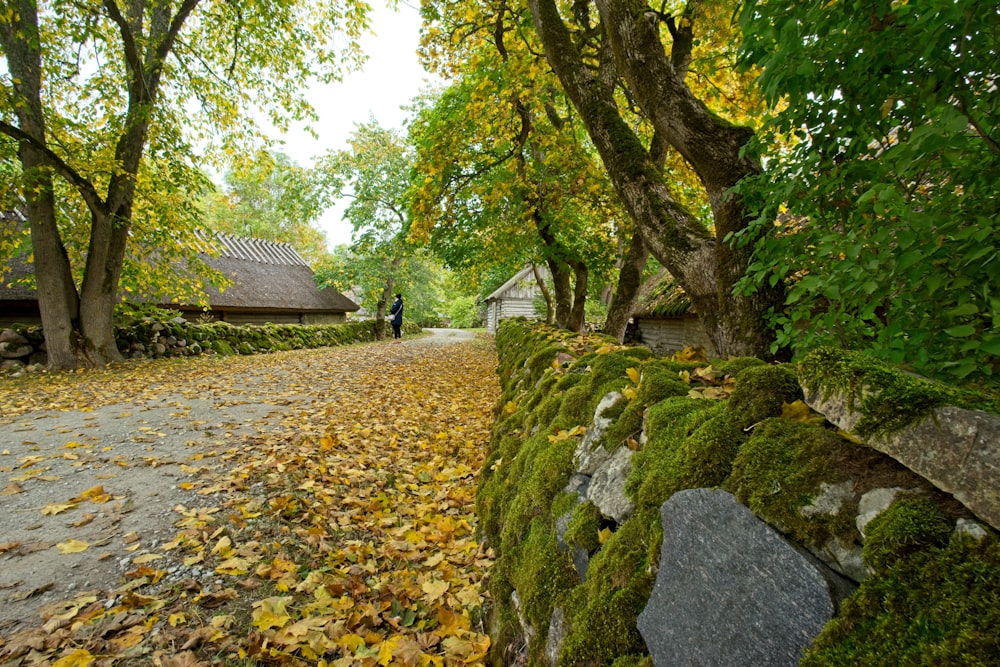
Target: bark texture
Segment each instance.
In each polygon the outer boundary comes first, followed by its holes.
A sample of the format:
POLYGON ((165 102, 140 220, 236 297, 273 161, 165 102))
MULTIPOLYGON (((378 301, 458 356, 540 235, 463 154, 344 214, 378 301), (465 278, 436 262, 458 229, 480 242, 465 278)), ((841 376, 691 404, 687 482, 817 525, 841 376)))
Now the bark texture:
MULTIPOLYGON (((780 302, 777 291, 740 299, 732 295, 732 286, 747 267, 747 254, 718 242, 695 217, 674 199, 654 161, 619 112, 606 74, 598 79, 587 66, 553 0, 528 0, 548 60, 580 114, 614 184, 647 248, 681 284, 720 354, 768 356, 771 336, 762 317, 770 306, 780 302)), ((668 57, 660 40, 660 14, 635 0, 598 0, 603 38, 614 54, 614 66, 627 82, 630 92, 663 140, 688 160, 703 182, 711 205, 718 239, 748 223, 744 203, 727 192, 740 178, 757 172, 757 165, 738 154, 752 132, 729 124, 711 113, 684 83, 693 35, 673 25, 675 53, 668 57)), ((691 2, 687 10, 693 15, 698 3, 691 2)))

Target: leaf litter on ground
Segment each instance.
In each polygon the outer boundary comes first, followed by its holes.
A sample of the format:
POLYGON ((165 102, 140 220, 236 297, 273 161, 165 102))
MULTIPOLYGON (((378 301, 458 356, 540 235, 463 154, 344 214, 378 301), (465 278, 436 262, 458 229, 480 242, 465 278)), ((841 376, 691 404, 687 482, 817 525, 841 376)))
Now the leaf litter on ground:
POLYGON ((483 341, 445 346, 377 344, 223 359, 149 362, 107 372, 47 375, 35 386, 21 385, 17 404, 2 405, 8 415, 45 401, 50 408, 120 402, 123 392, 142 392, 152 385, 195 391, 206 383, 223 386, 249 364, 266 366, 271 383, 256 389, 274 395, 297 396, 276 430, 220 453, 229 465, 210 469, 193 460, 185 466, 191 502, 175 507, 177 535, 154 552, 135 557, 118 589, 102 594, 89 592, 46 608, 41 624, 0 639, 0 660, 5 664, 188 666, 222 664, 421 666, 482 664, 490 644, 483 625, 487 595, 484 585, 493 555, 477 541, 474 495, 498 393, 493 346, 483 341), (226 498, 219 506, 202 505, 201 498, 226 498))

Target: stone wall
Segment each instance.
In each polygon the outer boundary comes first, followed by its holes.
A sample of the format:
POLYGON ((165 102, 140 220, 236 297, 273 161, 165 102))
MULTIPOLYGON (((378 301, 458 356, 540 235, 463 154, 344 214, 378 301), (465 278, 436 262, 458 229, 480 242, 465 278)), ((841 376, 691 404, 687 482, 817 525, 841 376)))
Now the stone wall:
MULTIPOLYGON (((375 340, 375 320, 367 320, 336 324, 308 325, 289 324, 285 325, 237 326, 224 322, 201 324, 191 323, 180 317, 165 321, 143 319, 116 328, 115 334, 118 348, 126 358, 156 358, 166 356, 185 356, 205 354, 249 354, 347 344, 375 340)), ((39 325, 15 325, 0 331, 0 371, 15 374, 40 370, 46 366, 44 333, 39 325)), ((404 322, 404 329, 409 333, 419 333, 420 329, 414 322, 404 322)))
POLYGON ((677 363, 594 335, 575 336, 522 321, 508 321, 497 336, 503 395, 476 501, 482 529, 498 558, 491 584, 495 664, 569 665, 898 664, 902 663, 987 664, 999 653, 1000 546, 993 517, 1000 487, 995 462, 999 419, 988 398, 947 391, 849 354, 824 352, 835 364, 768 365, 749 358, 715 363, 677 363), (965 464, 945 481, 939 465, 923 476, 909 469, 911 453, 894 459, 880 443, 909 428, 923 428, 922 451, 963 452, 965 464), (905 418, 852 392, 909 402, 905 418), (833 401, 849 418, 817 412, 823 401, 833 401), (990 410, 973 410, 979 400, 990 410))

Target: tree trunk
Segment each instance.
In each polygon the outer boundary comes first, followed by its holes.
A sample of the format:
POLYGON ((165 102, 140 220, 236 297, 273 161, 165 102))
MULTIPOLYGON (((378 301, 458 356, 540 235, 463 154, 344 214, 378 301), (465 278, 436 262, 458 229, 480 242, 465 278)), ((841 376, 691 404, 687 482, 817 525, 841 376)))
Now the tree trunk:
POLYGON ((386 279, 386 283, 377 302, 376 312, 375 335, 377 340, 382 340, 387 337, 386 328, 387 304, 392 297, 392 293, 394 286, 394 277, 391 275, 386 279))
POLYGON ((58 231, 52 179, 46 156, 37 146, 45 146, 46 134, 44 115, 41 99, 41 56, 37 20, 37 9, 31 0, 23 0, 16 4, 9 21, 0 22, 0 38, 14 85, 14 107, 24 137, 19 142, 19 155, 25 180, 22 192, 26 202, 32 242, 37 291, 49 365, 53 368, 68 369, 77 367, 79 300, 66 251, 58 231))
POLYGON ((642 275, 650 253, 637 230, 635 230, 628 251, 624 257, 620 268, 618 282, 608 312, 604 328, 604 333, 615 338, 619 343, 623 342, 628 323, 633 314, 642 281, 642 275))
POLYGON ((551 326, 555 320, 555 310, 551 293, 544 279, 536 264, 532 263, 532 269, 535 280, 546 304, 546 323, 551 326))
MULTIPOLYGON (((650 252, 669 270, 686 292, 719 354, 769 356, 770 334, 763 317, 770 306, 780 303, 780 293, 768 293, 738 299, 732 295, 732 284, 746 269, 746 255, 716 242, 701 222, 674 199, 655 163, 617 109, 611 88, 594 76, 586 66, 552 0, 528 0, 548 60, 580 114, 614 184, 650 252)), ((631 85, 643 91, 634 93, 660 135, 690 161, 705 183, 719 235, 745 227, 747 221, 742 200, 725 198, 725 190, 743 175, 753 173, 753 163, 739 157, 739 150, 751 134, 748 129, 734 127, 715 117, 690 92, 681 80, 687 65, 681 52, 672 63, 666 59, 656 28, 648 24, 645 3, 598 1, 604 30, 615 53, 616 64, 631 85)))
POLYGON ((570 270, 567 265, 555 259, 547 259, 547 264, 552 277, 555 306, 555 312, 556 326, 565 329, 570 329, 572 318, 573 300, 571 286, 570 270))
POLYGON ((574 277, 573 300, 569 322, 566 328, 571 331, 578 332, 583 332, 586 328, 586 317, 585 308, 587 296, 589 271, 585 263, 581 261, 570 262, 574 277))

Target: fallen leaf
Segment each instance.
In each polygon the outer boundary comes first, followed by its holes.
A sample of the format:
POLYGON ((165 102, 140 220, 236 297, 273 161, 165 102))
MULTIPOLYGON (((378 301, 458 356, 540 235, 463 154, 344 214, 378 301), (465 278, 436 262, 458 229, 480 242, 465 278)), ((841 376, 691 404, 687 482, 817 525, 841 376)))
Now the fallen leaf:
POLYGON ((74 539, 70 539, 64 542, 56 544, 56 548, 63 554, 69 554, 82 552, 89 548, 89 543, 87 542, 74 539))

